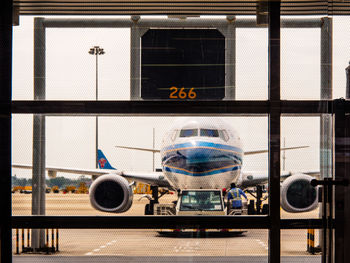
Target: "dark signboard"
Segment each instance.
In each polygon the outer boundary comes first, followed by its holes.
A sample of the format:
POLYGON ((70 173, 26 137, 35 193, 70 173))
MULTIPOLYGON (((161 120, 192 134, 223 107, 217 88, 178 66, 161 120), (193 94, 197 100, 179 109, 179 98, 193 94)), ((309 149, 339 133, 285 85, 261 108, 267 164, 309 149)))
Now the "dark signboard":
POLYGON ((225 38, 217 29, 150 29, 142 36, 141 43, 141 96, 143 99, 196 100, 214 100, 223 99, 225 95, 225 38))

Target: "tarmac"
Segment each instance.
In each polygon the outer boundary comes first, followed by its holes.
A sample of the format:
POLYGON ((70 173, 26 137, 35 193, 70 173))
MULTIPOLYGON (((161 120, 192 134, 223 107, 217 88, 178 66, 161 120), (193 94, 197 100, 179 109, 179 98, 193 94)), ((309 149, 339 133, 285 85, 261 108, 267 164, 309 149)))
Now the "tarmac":
MULTIPOLYGON (((140 230, 136 229, 59 229, 59 252, 52 254, 30 254, 22 253, 16 256, 15 235, 15 230, 13 230, 13 262, 103 262, 218 262, 267 262, 268 250, 268 229, 238 229, 244 232, 240 235, 224 236, 197 235, 183 236, 168 236, 160 235, 157 230, 149 229, 140 230)), ((94 210, 90 205, 89 196, 85 194, 51 194, 46 194, 46 215, 57 215, 61 216, 84 215, 97 216, 115 215, 94 210)), ((312 255, 307 252, 307 230, 281 230, 281 262, 320 262, 320 255, 312 255)), ((24 194, 16 193, 12 195, 13 201, 13 215, 31 215, 31 194, 24 194)), ((145 205, 148 201, 144 198, 140 200, 141 195, 135 195, 133 207, 125 213, 118 215, 143 215, 145 205)), ((301 214, 292 214, 281 211, 281 218, 318 218, 318 210, 301 214)), ((167 195, 159 200, 165 204, 175 199, 176 195, 167 195)), ((318 230, 316 234, 315 244, 318 244, 318 230)), ((19 246, 21 251, 21 242, 19 246)))

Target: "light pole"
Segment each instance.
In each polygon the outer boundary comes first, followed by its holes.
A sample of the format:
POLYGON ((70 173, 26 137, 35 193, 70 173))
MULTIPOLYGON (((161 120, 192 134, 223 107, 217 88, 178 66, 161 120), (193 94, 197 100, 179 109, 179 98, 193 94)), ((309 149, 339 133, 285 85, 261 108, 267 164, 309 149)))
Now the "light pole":
MULTIPOLYGON (((101 55, 105 54, 105 53, 104 49, 99 47, 100 46, 94 46, 92 49, 91 47, 88 53, 92 55, 95 55, 96 59, 96 102, 98 99, 98 56, 101 55)), ((96 157, 95 161, 96 165, 96 168, 98 168, 98 117, 96 114, 96 157)))

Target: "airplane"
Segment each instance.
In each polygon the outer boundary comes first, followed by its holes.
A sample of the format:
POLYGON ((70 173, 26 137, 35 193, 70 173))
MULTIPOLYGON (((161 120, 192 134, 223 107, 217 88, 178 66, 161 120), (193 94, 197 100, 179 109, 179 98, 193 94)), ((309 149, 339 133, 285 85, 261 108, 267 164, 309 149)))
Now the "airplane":
MULTIPOLYGON (((98 210, 106 212, 123 213, 131 208, 133 200, 133 193, 132 188, 136 181, 152 185, 155 192, 153 201, 150 197, 150 205, 158 200, 158 187, 179 191, 186 189, 227 189, 233 181, 241 188, 261 186, 268 182, 268 172, 251 172, 242 170, 243 156, 268 152, 267 150, 243 151, 240 137, 236 130, 223 120, 219 118, 195 117, 183 117, 177 119, 162 140, 161 149, 154 149, 124 146, 115 146, 120 148, 160 153, 162 167, 162 171, 149 172, 120 171, 112 166, 102 151, 98 150, 98 169, 83 169, 55 167, 45 167, 50 176, 56 176, 57 172, 91 175, 94 180, 91 185, 89 193, 91 205, 98 210)), ((288 212, 305 212, 313 210, 318 206, 317 187, 310 186, 310 182, 318 172, 311 171, 300 173, 294 173, 281 171, 281 208, 288 212)), ((13 168, 31 168, 30 165, 13 164, 13 168)), ((281 148, 281 150, 290 150, 304 148, 308 146, 281 148)))

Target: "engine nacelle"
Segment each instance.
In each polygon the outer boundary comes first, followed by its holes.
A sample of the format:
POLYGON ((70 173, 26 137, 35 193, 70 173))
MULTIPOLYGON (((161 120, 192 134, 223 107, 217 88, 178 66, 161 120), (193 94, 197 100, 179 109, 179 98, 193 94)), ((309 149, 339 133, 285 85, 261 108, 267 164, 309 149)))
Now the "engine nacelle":
POLYGON ((104 212, 108 212, 121 213, 127 211, 131 207, 133 199, 133 192, 131 187, 126 179, 118 175, 112 174, 107 174, 99 177, 91 184, 89 192, 90 200, 92 206, 96 209, 104 212))
POLYGON ((317 187, 311 186, 310 181, 315 178, 305 174, 296 174, 289 177, 282 183, 281 188, 281 205, 284 210, 288 212, 296 213, 301 212, 305 212, 313 210, 318 206, 318 194, 317 187))

